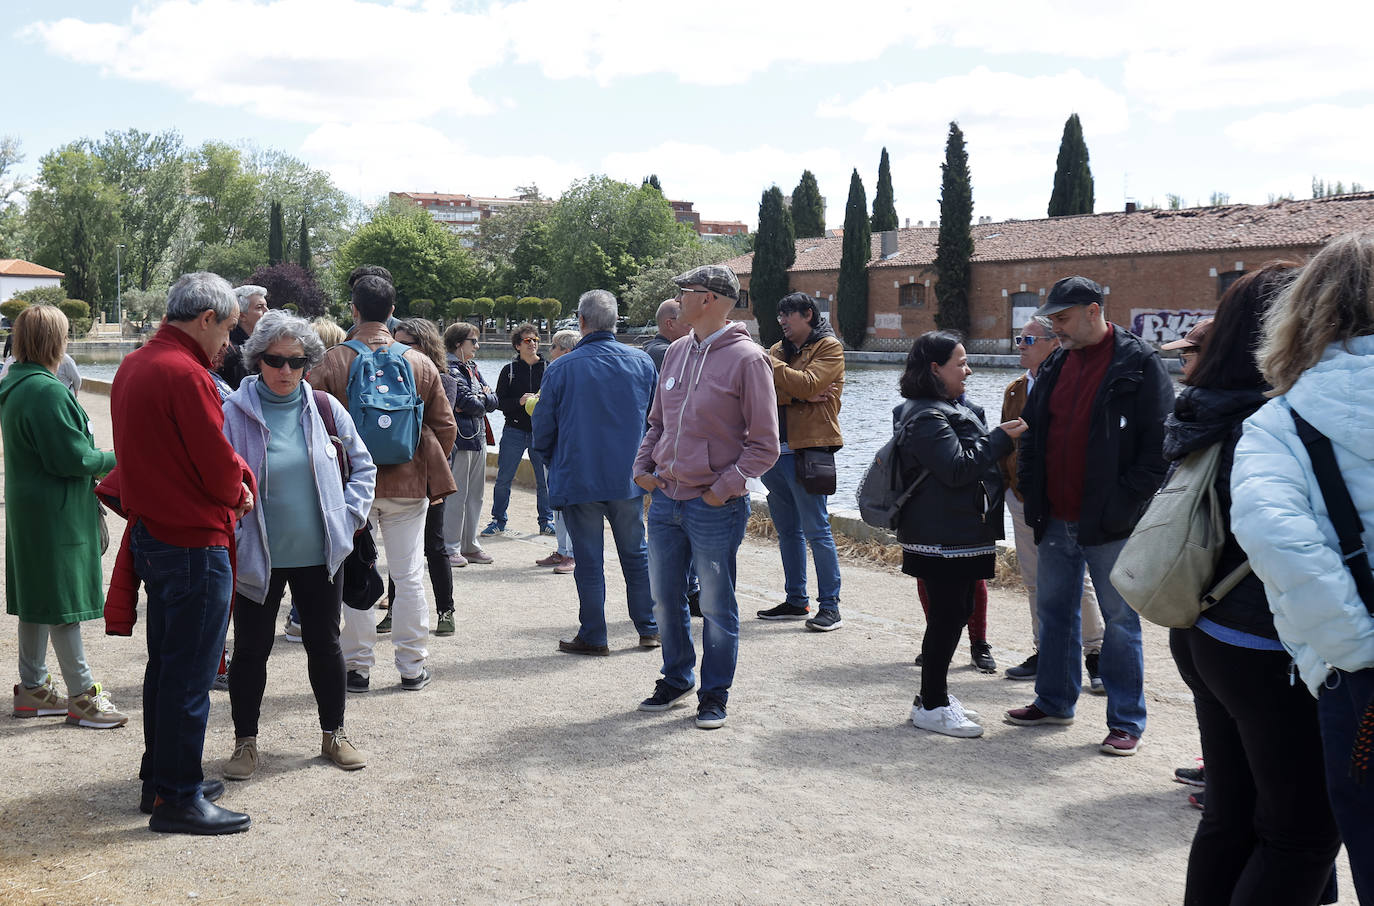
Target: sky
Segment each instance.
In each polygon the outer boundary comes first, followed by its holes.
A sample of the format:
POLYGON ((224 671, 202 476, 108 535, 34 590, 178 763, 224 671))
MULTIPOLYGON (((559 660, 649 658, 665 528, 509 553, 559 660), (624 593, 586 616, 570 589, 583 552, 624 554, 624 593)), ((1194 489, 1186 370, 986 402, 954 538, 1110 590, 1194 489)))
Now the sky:
POLYGON ((760 194, 774 183, 789 195, 805 168, 814 172, 827 202, 827 225, 842 226, 851 172, 857 169, 871 210, 881 149, 889 151, 898 217, 914 226, 938 218, 942 160, 950 121, 958 121, 968 145, 976 220, 1045 217, 1064 120, 1078 112, 1090 152, 1098 212, 1121 210, 1127 200, 1164 205, 1170 193, 1195 206, 1222 192, 1233 203, 1264 203, 1274 196, 1309 197, 1313 178, 1374 186, 1374 71, 1367 37, 1374 32, 1374 4, 1319 0, 1298 6, 1224 0, 1130 4, 988 0, 975 4, 864 0, 702 0, 674 4, 601 0, 7 0, 0 7, 0 133, 21 139, 30 176, 44 153, 76 139, 129 129, 179 131, 190 147, 212 139, 283 150, 332 175, 337 186, 371 204, 392 190, 510 196, 529 183, 555 197, 576 179, 599 173, 634 183, 653 172, 670 198, 692 201, 704 219, 756 222, 760 194))

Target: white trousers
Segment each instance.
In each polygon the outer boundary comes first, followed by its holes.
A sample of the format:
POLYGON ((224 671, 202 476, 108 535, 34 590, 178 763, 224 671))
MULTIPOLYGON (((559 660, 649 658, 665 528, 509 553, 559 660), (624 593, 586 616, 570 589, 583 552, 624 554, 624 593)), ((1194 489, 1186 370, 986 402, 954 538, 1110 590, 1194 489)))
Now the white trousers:
MULTIPOLYGON (((422 581, 424 566, 423 536, 428 506, 428 499, 392 498, 375 498, 370 516, 374 533, 380 531, 385 560, 384 575, 388 570, 396 588, 396 595, 391 607, 392 626, 391 638, 396 668, 403 678, 412 678, 419 675, 426 662, 430 609, 425 598, 422 581)), ((340 640, 347 669, 368 674, 375 661, 374 650, 377 639, 375 609, 361 611, 345 606, 340 640)))

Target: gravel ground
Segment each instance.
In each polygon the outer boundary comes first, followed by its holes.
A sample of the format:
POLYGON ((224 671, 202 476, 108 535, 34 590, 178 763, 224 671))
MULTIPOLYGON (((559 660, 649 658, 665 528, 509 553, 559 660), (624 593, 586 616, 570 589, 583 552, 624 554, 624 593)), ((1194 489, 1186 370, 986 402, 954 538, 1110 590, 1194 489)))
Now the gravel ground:
MULTIPOLYGON (((402 694, 384 636, 368 695, 349 695, 346 726, 370 759, 367 769, 345 774, 320 758, 318 729, 301 647, 277 637, 259 737, 262 765, 251 781, 229 783, 223 805, 252 814, 251 831, 221 839, 152 834, 137 809, 143 639, 106 637, 98 620, 83 630, 93 670, 132 721, 114 732, 77 729, 54 719, 0 721, 0 903, 150 903, 228 901, 244 903, 632 902, 1025 903, 1179 902, 1189 842, 1198 818, 1170 773, 1199 753, 1189 696, 1170 660, 1164 630, 1146 627, 1147 733, 1137 757, 1101 756, 1105 700, 1085 692, 1073 727, 1015 728, 1000 721, 1002 711, 1031 701, 1032 685, 976 673, 963 645, 951 674, 951 690, 984 716, 985 737, 963 741, 915 731, 906 720, 920 672, 911 665, 924 627, 911 578, 868 564, 844 562, 843 629, 827 634, 751 619, 754 611, 781 601, 781 569, 775 549, 749 538, 740 553, 741 652, 727 726, 711 733, 693 728, 691 707, 650 715, 634 710, 656 680, 660 655, 637 647, 615 558, 607 562, 612 656, 588 658, 557 653, 557 639, 575 633, 577 602, 572 579, 532 565, 553 541, 534 534, 533 494, 516 487, 509 535, 489 542, 496 564, 455 570, 459 634, 430 642, 434 682, 419 694, 402 694)), ((994 652, 1003 668, 1030 653, 1027 614, 1021 595, 994 590, 989 611, 994 652)), ((227 694, 214 692, 205 755, 206 776, 218 776, 234 742, 227 694)), ((83 393, 100 444, 111 443, 106 399, 83 393)), ((0 664, 15 665, 15 620, 0 621, 0 664)), ((1342 854, 1342 889, 1351 890, 1342 854)))

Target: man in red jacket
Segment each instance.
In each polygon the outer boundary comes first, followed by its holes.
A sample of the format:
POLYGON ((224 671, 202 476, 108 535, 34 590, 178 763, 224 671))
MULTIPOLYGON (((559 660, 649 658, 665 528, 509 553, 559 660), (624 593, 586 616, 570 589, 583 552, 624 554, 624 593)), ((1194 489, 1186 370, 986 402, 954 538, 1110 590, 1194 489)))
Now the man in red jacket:
POLYGON ((152 814, 149 827, 155 831, 206 835, 240 832, 250 827, 250 817, 212 804, 223 792, 222 782, 204 780, 201 763, 211 687, 224 643, 233 584, 234 524, 254 506, 255 478, 224 437, 222 408, 207 367, 238 321, 239 308, 228 282, 204 271, 183 276, 169 291, 166 322, 148 344, 124 358, 111 387, 111 408, 115 447, 121 474, 121 502, 132 525, 129 540, 136 570, 148 591, 147 656, 143 695, 145 750, 139 775, 144 785, 141 807, 152 814))

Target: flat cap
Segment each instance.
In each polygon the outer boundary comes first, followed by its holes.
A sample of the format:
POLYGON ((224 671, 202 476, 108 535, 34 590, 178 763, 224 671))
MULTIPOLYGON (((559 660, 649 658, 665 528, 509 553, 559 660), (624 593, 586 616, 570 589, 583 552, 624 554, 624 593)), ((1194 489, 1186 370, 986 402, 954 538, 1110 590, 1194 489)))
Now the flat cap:
POLYGON ((729 266, 718 264, 700 266, 673 278, 673 282, 679 287, 692 286, 700 286, 715 294, 739 300, 739 281, 729 266))
POLYGON ((1075 275, 1061 279, 1055 283, 1048 295, 1047 300, 1035 313, 1036 316, 1048 316, 1075 306, 1084 306, 1095 303, 1101 305, 1103 298, 1103 291, 1101 286, 1092 280, 1085 277, 1075 275))

